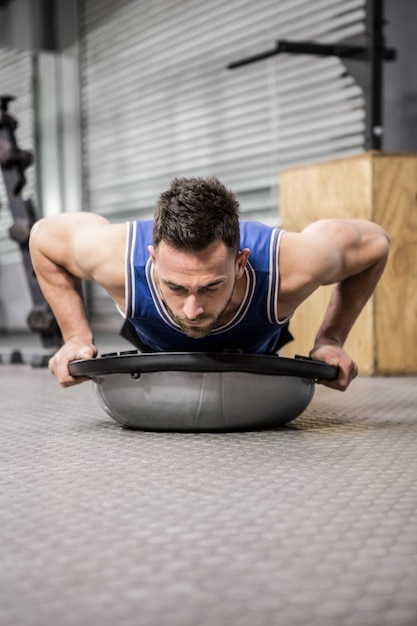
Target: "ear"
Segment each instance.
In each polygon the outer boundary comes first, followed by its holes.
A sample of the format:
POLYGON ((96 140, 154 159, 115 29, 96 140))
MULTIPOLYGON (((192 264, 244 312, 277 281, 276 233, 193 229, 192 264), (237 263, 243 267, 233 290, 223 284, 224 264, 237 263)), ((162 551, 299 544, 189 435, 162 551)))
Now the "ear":
POLYGON ((149 245, 148 247, 148 251, 150 255, 153 264, 157 263, 156 262, 156 255, 155 250, 153 245, 149 245))
POLYGON ((244 272, 245 267, 247 263, 248 259, 250 255, 250 250, 246 248, 238 252, 236 260, 236 278, 238 279, 242 277, 244 272))

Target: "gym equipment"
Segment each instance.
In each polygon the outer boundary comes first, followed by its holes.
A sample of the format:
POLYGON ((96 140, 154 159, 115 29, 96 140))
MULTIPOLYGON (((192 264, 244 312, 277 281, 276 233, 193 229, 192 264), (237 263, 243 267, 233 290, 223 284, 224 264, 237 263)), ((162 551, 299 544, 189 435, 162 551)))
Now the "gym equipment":
POLYGON ((364 93, 366 110, 365 121, 365 150, 381 150, 383 134, 383 62, 396 60, 397 55, 395 49, 385 47, 384 36, 384 28, 386 24, 383 0, 366 0, 366 30, 365 37, 357 36, 334 43, 320 43, 312 41, 300 41, 278 40, 274 48, 233 62, 228 64, 227 69, 234 69, 280 54, 298 54, 318 56, 334 56, 339 57, 345 66, 347 71, 355 80, 364 93))
MULTIPOLYGON (((61 335, 54 316, 42 293, 33 270, 29 252, 28 242, 31 228, 37 219, 35 207, 30 199, 22 199, 21 194, 26 182, 24 173, 27 167, 33 163, 33 154, 19 148, 16 140, 15 133, 18 123, 8 112, 9 103, 15 99, 12 95, 0 96, 0 167, 2 172, 10 208, 14 221, 9 231, 10 238, 17 242, 20 248, 24 267, 33 304, 33 310, 28 314, 27 322, 29 329, 33 332, 39 333, 43 346, 54 351, 62 344, 61 335)), ((33 360, 32 365, 42 366, 47 364, 49 355, 41 355, 33 360)))
POLYGON ((140 353, 136 350, 105 354, 95 359, 73 361, 68 365, 72 376, 87 376, 93 379, 95 394, 100 405, 106 413, 125 427, 150 431, 212 432, 255 429, 281 426, 294 419, 303 412, 312 400, 316 381, 336 379, 338 371, 337 367, 304 357, 286 358, 276 356, 235 353, 194 353, 190 352, 140 353))

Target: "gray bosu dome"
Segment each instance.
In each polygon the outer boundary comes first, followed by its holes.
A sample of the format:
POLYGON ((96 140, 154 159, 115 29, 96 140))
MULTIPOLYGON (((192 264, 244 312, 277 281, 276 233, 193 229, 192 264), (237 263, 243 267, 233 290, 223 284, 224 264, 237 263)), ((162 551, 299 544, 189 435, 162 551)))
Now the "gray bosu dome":
POLYGON ((290 359, 273 356, 245 355, 241 354, 171 353, 134 354, 130 353, 74 362, 69 366, 73 375, 87 375, 92 377, 96 396, 101 408, 123 426, 142 430, 192 432, 241 430, 280 426, 294 419, 304 411, 313 398, 317 378, 335 378, 338 368, 304 358, 290 359))

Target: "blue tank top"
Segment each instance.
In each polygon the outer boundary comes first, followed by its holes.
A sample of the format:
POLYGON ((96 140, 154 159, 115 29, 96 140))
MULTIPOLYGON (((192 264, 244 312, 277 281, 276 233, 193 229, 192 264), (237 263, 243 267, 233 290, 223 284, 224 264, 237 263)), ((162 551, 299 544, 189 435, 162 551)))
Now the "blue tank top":
POLYGON ((132 323, 140 342, 147 350, 161 352, 169 351, 214 352, 237 350, 253 354, 272 354, 276 352, 283 329, 288 326, 288 320, 279 321, 277 311, 279 274, 278 261, 278 254, 282 231, 257 222, 241 221, 241 249, 250 248, 250 256, 245 269, 247 288, 242 304, 233 319, 221 327, 214 329, 207 337, 196 339, 187 336, 173 321, 160 298, 153 279, 152 264, 147 247, 152 244, 152 221, 127 222, 126 279, 126 307, 124 317, 132 323))

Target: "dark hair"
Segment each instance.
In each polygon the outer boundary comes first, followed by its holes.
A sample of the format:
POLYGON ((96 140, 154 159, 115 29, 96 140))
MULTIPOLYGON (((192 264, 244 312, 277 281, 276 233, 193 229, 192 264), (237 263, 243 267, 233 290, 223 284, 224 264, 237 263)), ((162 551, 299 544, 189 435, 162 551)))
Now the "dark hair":
POLYGON ((238 217, 239 209, 239 203, 233 193, 229 190, 215 177, 207 178, 177 178, 172 181, 169 189, 160 195, 155 209, 153 232, 153 242, 155 247, 162 241, 177 249, 185 249, 197 251, 203 250, 213 242, 218 240, 237 253, 239 249, 240 241, 239 221, 238 217))

